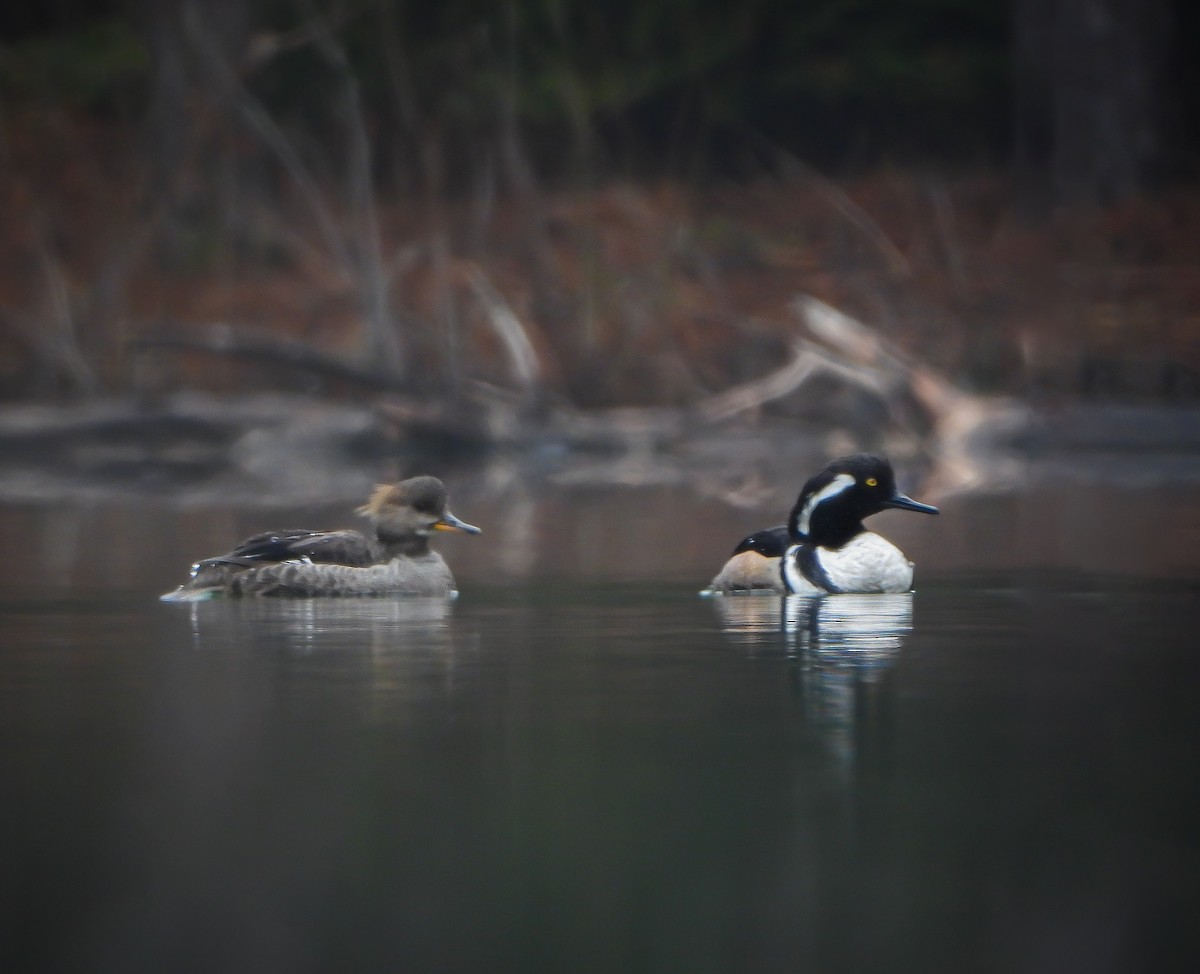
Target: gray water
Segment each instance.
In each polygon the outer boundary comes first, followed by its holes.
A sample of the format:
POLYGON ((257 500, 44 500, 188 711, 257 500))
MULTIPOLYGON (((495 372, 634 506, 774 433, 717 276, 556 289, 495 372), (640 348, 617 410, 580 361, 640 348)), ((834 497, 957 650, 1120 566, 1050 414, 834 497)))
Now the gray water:
POLYGON ((941 519, 887 514, 875 523, 919 562, 915 595, 790 602, 773 598, 701 599, 696 594, 754 517, 666 490, 491 499, 451 485, 455 511, 487 533, 442 545, 463 589, 457 601, 327 600, 160 604, 154 597, 180 580, 189 561, 261 526, 332 521, 288 512, 185 510, 154 504, 78 508, 0 507, 4 593, 0 598, 3 970, 139 971, 1155 971, 1195 969, 1200 790, 1197 781, 1200 592, 1200 509, 1193 489, 1067 490, 946 501, 941 519))

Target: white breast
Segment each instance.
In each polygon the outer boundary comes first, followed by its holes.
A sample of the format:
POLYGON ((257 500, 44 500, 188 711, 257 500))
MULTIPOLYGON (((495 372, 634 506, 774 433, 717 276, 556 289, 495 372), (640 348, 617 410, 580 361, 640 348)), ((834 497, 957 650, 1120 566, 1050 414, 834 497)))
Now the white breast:
MULTIPOLYGON (((909 591, 912 587, 913 565, 898 548, 882 537, 871 532, 862 532, 838 550, 817 548, 817 558, 829 579, 838 590, 849 593, 897 593, 909 591)), ((796 594, 818 594, 821 590, 816 588, 803 577, 796 567, 794 558, 789 550, 785 563, 788 583, 796 594)))

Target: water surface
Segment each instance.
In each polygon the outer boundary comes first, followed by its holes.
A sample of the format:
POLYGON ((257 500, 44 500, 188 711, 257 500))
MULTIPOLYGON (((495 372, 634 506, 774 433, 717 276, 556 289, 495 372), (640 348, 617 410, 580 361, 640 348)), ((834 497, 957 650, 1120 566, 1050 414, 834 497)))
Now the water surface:
POLYGON ((696 594, 743 528, 740 514, 668 493, 627 491, 590 504, 571 497, 453 504, 488 534, 443 545, 464 590, 459 600, 250 601, 171 605, 154 600, 196 556, 263 525, 259 514, 161 508, 0 509, 0 532, 10 557, 0 606, 5 970, 202 971, 1091 971, 1190 970, 1199 957, 1194 888, 1200 870, 1196 629, 1200 623, 1195 501, 1187 491, 1070 493, 1041 504, 1012 496, 949 503, 942 518, 878 518, 919 562, 917 593, 898 597, 700 599, 696 594))

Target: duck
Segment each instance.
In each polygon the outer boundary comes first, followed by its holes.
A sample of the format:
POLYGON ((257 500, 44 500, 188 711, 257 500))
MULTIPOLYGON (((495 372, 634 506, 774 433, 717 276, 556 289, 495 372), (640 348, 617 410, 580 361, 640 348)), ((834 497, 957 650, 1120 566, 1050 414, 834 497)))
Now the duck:
POLYGON ((741 540, 709 585, 707 592, 718 594, 760 592, 781 594, 785 591, 781 568, 781 558, 791 543, 786 524, 754 532, 741 540))
POLYGON ((434 476, 417 476, 395 483, 377 485, 366 503, 356 510, 372 524, 369 534, 350 529, 325 531, 294 529, 267 531, 248 537, 227 553, 196 562, 188 582, 159 597, 164 601, 200 601, 214 598, 252 596, 456 596, 455 579, 444 559, 429 546, 430 537, 436 532, 447 531, 478 535, 482 530, 459 519, 447 509, 447 487, 434 476))
POLYGON ((890 593, 909 592, 912 587, 915 566, 893 543, 863 527, 862 520, 889 508, 937 516, 938 508, 912 499, 897 490, 893 468, 888 459, 868 452, 838 458, 804 484, 787 522, 790 545, 781 557, 781 576, 786 593, 800 595, 890 593))
POLYGON ((901 593, 912 589, 914 566, 897 547, 883 537, 863 527, 863 519, 890 508, 937 515, 938 508, 914 500, 898 491, 891 462, 884 457, 864 452, 835 459, 805 483, 785 525, 756 532, 743 539, 705 591, 711 594, 730 594, 746 592, 811 595, 850 593, 901 593))

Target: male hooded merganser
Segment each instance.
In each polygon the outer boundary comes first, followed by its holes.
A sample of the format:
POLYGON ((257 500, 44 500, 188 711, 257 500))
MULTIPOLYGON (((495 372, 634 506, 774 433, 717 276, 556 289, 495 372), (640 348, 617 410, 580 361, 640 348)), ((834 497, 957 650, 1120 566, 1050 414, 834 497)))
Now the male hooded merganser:
POLYGON ((264 532, 246 539, 230 552, 194 564, 191 580, 161 598, 165 601, 196 601, 223 596, 355 596, 400 595, 445 596, 455 592, 455 581, 443 558, 429 547, 429 536, 435 531, 459 531, 478 535, 481 530, 460 520, 446 509, 447 491, 442 482, 433 476, 419 476, 391 485, 378 485, 367 503, 357 510, 374 525, 371 537, 354 530, 316 531, 298 529, 264 532))
POLYGON ((888 507, 937 514, 937 508, 914 501, 897 491, 890 461, 872 454, 857 454, 835 460, 805 484, 786 525, 755 532, 741 542, 709 586, 709 593, 765 592, 808 594, 833 593, 903 592, 912 587, 912 565, 895 546, 863 527, 861 520, 888 507))
POLYGON ((914 566, 892 543, 863 527, 862 519, 890 508, 937 515, 938 508, 912 500, 897 490, 890 462, 882 457, 863 453, 837 459, 805 484, 790 515, 787 527, 791 544, 781 558, 783 584, 788 593, 811 595, 829 593, 899 593, 911 590, 914 566))

